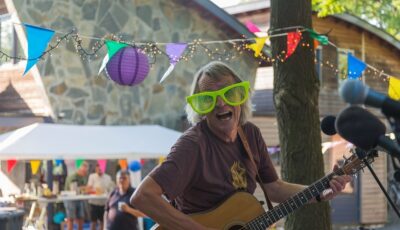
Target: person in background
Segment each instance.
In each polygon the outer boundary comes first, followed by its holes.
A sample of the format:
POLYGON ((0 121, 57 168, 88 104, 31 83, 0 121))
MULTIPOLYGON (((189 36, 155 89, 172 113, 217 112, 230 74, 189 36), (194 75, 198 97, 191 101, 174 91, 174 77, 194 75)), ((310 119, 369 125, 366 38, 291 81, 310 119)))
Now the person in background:
MULTIPOLYGON (((105 194, 109 192, 113 189, 114 185, 110 176, 104 173, 101 169, 99 164, 96 164, 95 173, 90 174, 89 177, 87 187, 87 192, 91 194, 95 194, 100 195, 105 194)), ((95 230, 96 228, 97 222, 99 222, 99 229, 102 229, 103 225, 103 220, 105 204, 106 200, 98 199, 88 200, 90 206, 90 210, 91 230, 95 230)))
POLYGON ((144 217, 145 215, 141 212, 134 208, 130 203, 130 198, 135 190, 132 186, 131 188, 129 171, 125 170, 120 170, 117 174, 116 179, 117 183, 117 187, 110 195, 106 203, 105 209, 104 218, 105 225, 107 230, 135 230, 139 229, 137 217, 144 217))
MULTIPOLYGON (((67 222, 67 229, 72 230, 73 228, 74 220, 78 225, 78 230, 83 230, 83 225, 85 213, 84 206, 84 202, 80 201, 65 201, 64 204, 66 210, 67 222)), ((72 174, 67 177, 65 185, 65 189, 72 191, 85 190, 86 188, 87 180, 88 166, 89 168, 88 162, 84 161, 75 173, 72 174)))

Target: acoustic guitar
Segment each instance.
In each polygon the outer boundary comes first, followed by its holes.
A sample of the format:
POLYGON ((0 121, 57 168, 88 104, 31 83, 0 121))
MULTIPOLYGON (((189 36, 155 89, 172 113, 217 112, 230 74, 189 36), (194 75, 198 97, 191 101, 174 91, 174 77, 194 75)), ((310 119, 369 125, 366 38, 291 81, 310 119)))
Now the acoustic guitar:
MULTIPOLYGON (((352 175, 354 174, 366 166, 363 160, 366 160, 370 164, 377 155, 375 151, 374 151, 363 159, 359 159, 354 153, 350 158, 346 159, 342 167, 319 180, 300 192, 266 212, 258 200, 251 194, 244 192, 236 192, 221 204, 212 210, 200 213, 192 214, 189 216, 197 222, 207 227, 225 230, 264 230, 271 226, 279 220, 285 217, 310 201, 314 197, 321 193, 326 189, 329 188, 329 182, 334 176, 347 175, 352 175)), ((166 229, 159 225, 155 225, 151 230, 163 230, 166 229)))

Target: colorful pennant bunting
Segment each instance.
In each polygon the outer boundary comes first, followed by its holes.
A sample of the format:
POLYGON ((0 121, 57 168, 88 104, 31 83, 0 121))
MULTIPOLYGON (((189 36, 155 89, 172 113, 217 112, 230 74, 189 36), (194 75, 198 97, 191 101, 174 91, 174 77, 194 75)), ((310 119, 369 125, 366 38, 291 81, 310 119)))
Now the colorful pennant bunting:
POLYGON ((287 35, 287 50, 285 58, 286 59, 292 55, 296 49, 301 39, 301 32, 297 31, 295 32, 289 32, 287 35))
POLYGON ((318 33, 313 30, 308 29, 307 31, 309 32, 310 36, 310 37, 324 45, 328 45, 329 43, 328 37, 325 35, 318 34, 318 33))
POLYGON ((24 24, 24 25, 26 29, 28 44, 28 58, 25 70, 23 74, 24 75, 37 63, 39 59, 42 55, 46 48, 49 42, 53 36, 55 32, 55 31, 39 27, 33 26, 28 24, 24 24))
POLYGON ((100 159, 102 160, 98 160, 98 162, 100 169, 103 173, 106 171, 106 164, 108 162, 104 159, 100 159))
POLYGON ((98 76, 103 71, 107 64, 110 59, 121 49, 128 46, 128 45, 124 43, 120 43, 115 41, 110 40, 106 40, 105 43, 107 47, 108 52, 105 56, 99 69, 98 76))
POLYGON ((75 160, 75 163, 76 169, 79 169, 80 167, 84 161, 83 159, 79 159, 75 160))
POLYGON ((120 43, 116 41, 108 40, 105 41, 106 47, 107 45, 109 59, 110 59, 121 49, 128 46, 128 45, 124 43, 120 43))
POLYGON ((248 30, 253 33, 260 32, 262 31, 251 21, 249 19, 245 24, 248 30))
POLYGON ((246 46, 248 48, 252 49, 254 52, 254 56, 257 57, 260 55, 261 51, 263 48, 265 44, 266 40, 269 37, 258 37, 260 38, 255 38, 256 43, 251 44, 246 46))
POLYGON ((318 40, 315 39, 313 40, 314 44, 314 50, 316 50, 319 45, 320 44, 318 40))
POLYGON ((31 160, 30 163, 31 167, 31 171, 34 176, 38 171, 41 161, 39 160, 31 160))
POLYGON ((18 160, 12 159, 11 160, 7 160, 7 172, 10 173, 16 165, 17 161, 18 160))
POLYGON ((166 157, 160 157, 158 160, 158 164, 162 164, 166 159, 166 157))
POLYGON ((168 56, 170 61, 170 65, 169 67, 162 77, 160 81, 160 83, 162 82, 168 77, 175 67, 176 64, 179 60, 182 54, 185 50, 187 46, 187 44, 185 43, 170 43, 166 45, 166 52, 168 56))
POLYGON ((400 80, 394 77, 390 76, 389 79, 389 84, 388 93, 389 97, 395 100, 400 100, 400 80))
POLYGON ((363 71, 366 69, 367 65, 363 62, 360 60, 356 58, 350 53, 348 53, 348 78, 351 79, 357 79, 361 76, 363 71))
POLYGON ((121 159, 118 161, 121 169, 126 170, 128 167, 127 160, 125 159, 121 159))
POLYGON ((55 162, 56 166, 58 166, 62 164, 63 162, 63 160, 61 159, 56 159, 55 162))

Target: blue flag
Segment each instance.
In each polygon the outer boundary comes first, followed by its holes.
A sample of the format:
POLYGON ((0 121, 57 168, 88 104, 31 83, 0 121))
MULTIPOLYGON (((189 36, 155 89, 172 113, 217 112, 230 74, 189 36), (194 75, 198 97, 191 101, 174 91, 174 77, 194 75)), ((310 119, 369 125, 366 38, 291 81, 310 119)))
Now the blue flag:
POLYGON ((362 72, 366 69, 367 65, 363 62, 360 60, 356 58, 350 53, 348 53, 348 78, 351 79, 357 79, 361 76, 362 72))
POLYGON ((28 44, 28 58, 25 70, 23 74, 24 75, 38 62, 39 58, 43 53, 46 49, 47 45, 53 36, 55 32, 51 30, 26 24, 24 24, 26 29, 28 44))

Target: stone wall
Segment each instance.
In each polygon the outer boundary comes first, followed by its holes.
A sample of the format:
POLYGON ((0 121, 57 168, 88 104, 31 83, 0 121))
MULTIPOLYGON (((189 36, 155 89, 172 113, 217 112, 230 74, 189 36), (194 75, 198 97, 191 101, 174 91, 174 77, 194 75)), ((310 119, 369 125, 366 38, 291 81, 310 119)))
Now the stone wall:
MULTIPOLYGON (((105 47, 100 50, 97 57, 90 61, 81 59, 77 53, 71 40, 53 52, 51 57, 47 57, 37 64, 47 91, 50 101, 59 123, 117 125, 152 124, 158 124, 175 129, 181 129, 184 112, 185 96, 188 95, 193 76, 199 67, 211 61, 207 54, 200 50, 189 60, 178 63, 175 69, 169 77, 163 84, 158 84, 159 80, 169 65, 168 59, 163 56, 158 56, 155 63, 151 67, 149 75, 141 84, 133 87, 120 86, 110 80, 103 74, 96 76, 106 51, 105 47)), ((75 27, 80 35, 101 38, 111 34, 117 35, 126 41, 189 42, 200 37, 203 41, 212 40, 225 40, 230 38, 224 28, 217 28, 218 23, 213 19, 202 16, 200 10, 193 7, 186 7, 176 0, 167 1, 157 0, 148 1, 144 0, 120 0, 116 1, 104 0, 40 0, 36 1, 14 0, 15 6, 22 22, 45 27, 62 32, 68 32, 75 27)), ((249 79, 253 85, 257 63, 251 53, 237 54, 237 58, 227 62, 245 79, 249 79)), ((83 38, 83 45, 88 48, 97 41, 93 39, 83 38)), ((56 37, 51 41, 54 45, 56 37)), ((225 47, 220 46, 220 50, 225 47)))

